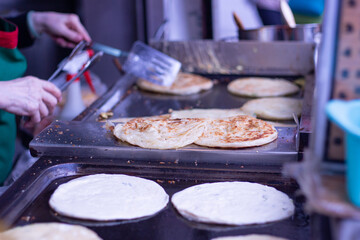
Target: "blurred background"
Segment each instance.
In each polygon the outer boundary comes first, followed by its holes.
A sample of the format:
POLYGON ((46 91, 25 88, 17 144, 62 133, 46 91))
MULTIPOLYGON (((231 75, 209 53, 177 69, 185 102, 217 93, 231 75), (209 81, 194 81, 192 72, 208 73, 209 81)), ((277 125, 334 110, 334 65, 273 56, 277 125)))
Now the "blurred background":
MULTIPOLYGON (((0 5, 0 16, 15 15, 28 10, 67 12, 77 13, 86 27, 94 41, 124 50, 130 50, 134 41, 141 40, 147 43, 152 40, 185 41, 183 40, 204 39, 226 40, 237 38, 237 27, 234 22, 232 15, 233 10, 241 17, 243 24, 246 29, 256 28, 262 25, 281 23, 281 16, 278 10, 272 6, 272 2, 280 2, 275 0, 228 0, 224 1, 215 0, 83 0, 1 0, 0 5)), ((28 61, 28 68, 27 73, 44 79, 48 78, 62 59, 69 54, 69 50, 58 47, 47 36, 43 36, 31 47, 22 50, 28 61)), ((105 56, 103 60, 93 68, 94 73, 100 77, 102 82, 110 87, 119 76, 119 72, 114 66, 111 57, 105 56)), ((289 0, 298 21, 304 12, 303 5, 316 5, 313 15, 321 17, 324 0, 310 1, 314 3, 301 4, 301 0, 289 0), (299 8, 300 15, 296 13, 299 8)), ((310 12, 305 10, 305 15, 310 12)))

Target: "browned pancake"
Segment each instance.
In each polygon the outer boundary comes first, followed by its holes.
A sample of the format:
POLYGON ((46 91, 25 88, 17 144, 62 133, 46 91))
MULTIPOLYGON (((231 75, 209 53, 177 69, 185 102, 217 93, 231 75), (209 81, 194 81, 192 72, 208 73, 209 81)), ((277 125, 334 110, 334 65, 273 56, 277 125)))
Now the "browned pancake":
POLYGON ((193 74, 187 73, 179 73, 177 78, 171 86, 163 86, 152 83, 143 79, 139 79, 136 84, 141 88, 145 90, 162 93, 178 95, 187 95, 197 93, 203 90, 206 90, 212 88, 213 84, 211 80, 201 76, 193 74))
POLYGON ((275 128, 270 124, 264 121, 248 116, 238 116, 225 119, 218 119, 209 121, 206 130, 203 134, 195 143, 199 145, 211 147, 234 148, 238 148, 258 146, 266 144, 276 139, 277 137, 277 132, 275 128))
POLYGON ((163 149, 174 149, 182 147, 192 143, 198 139, 202 134, 206 126, 206 120, 200 119, 180 119, 138 118, 129 121, 123 124, 116 125, 114 131, 114 135, 121 140, 144 148, 163 149))

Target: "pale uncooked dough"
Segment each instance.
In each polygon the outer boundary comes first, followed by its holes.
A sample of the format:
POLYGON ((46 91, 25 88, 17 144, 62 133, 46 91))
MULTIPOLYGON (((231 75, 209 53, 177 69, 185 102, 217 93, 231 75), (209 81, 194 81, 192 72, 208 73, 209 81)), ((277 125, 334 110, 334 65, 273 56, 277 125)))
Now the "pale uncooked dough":
POLYGON ((151 180, 130 176, 118 174, 96 174, 77 178, 59 186, 52 195, 49 202, 50 206, 57 212, 62 215, 82 219, 86 219, 102 221, 113 220, 134 219, 152 215, 161 210, 167 205, 169 197, 161 186, 151 180))
POLYGON ((209 223, 235 225, 259 224, 281 220, 292 216, 294 212, 294 205, 292 200, 285 194, 271 187, 255 183, 245 182, 220 182, 216 183, 209 183, 193 186, 174 194, 171 200, 175 207, 181 215, 190 220, 209 223))
POLYGON ((89 229, 85 227, 77 225, 73 225, 60 223, 36 223, 28 225, 14 228, 6 231, 0 234, 0 239, 3 240, 65 240, 102 240, 96 233, 89 229))

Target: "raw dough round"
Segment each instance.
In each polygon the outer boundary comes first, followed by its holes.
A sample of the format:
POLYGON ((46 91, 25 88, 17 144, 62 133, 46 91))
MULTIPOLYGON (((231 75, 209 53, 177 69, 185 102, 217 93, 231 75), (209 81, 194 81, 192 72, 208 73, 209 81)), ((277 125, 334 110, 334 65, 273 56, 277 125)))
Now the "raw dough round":
POLYGON ((152 215, 160 211, 167 205, 169 197, 161 186, 153 181, 137 177, 118 174, 95 174, 74 179, 59 186, 52 195, 49 201, 50 206, 57 212, 62 215, 75 218, 102 221, 134 219, 152 215))
POLYGON ((0 239, 5 240, 59 240, 63 239, 70 240, 102 240, 96 233, 89 229, 85 227, 77 225, 72 225, 60 223, 35 223, 29 225, 17 227, 6 231, 0 234, 0 239))
POLYGON ((181 215, 190 220, 209 223, 235 225, 259 224, 281 220, 292 216, 295 208, 292 200, 285 194, 271 187, 255 183, 245 182, 218 182, 216 183, 209 183, 193 186, 174 194, 171 200, 175 207, 181 215))

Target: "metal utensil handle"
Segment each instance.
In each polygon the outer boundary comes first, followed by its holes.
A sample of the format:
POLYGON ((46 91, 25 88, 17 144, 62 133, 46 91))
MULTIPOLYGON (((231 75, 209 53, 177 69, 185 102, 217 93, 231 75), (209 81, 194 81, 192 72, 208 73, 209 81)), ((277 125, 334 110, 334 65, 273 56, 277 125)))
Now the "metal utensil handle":
POLYGON ((74 81, 78 78, 87 70, 96 62, 100 60, 100 59, 103 55, 103 52, 101 51, 99 52, 98 52, 92 57, 88 60, 84 66, 75 76, 65 83, 58 88, 62 91, 62 92, 67 89, 68 86, 74 81))
POLYGON ((102 51, 106 54, 116 57, 126 57, 130 54, 128 52, 112 47, 102 44, 95 42, 94 42, 90 44, 91 48, 98 51, 102 51))

